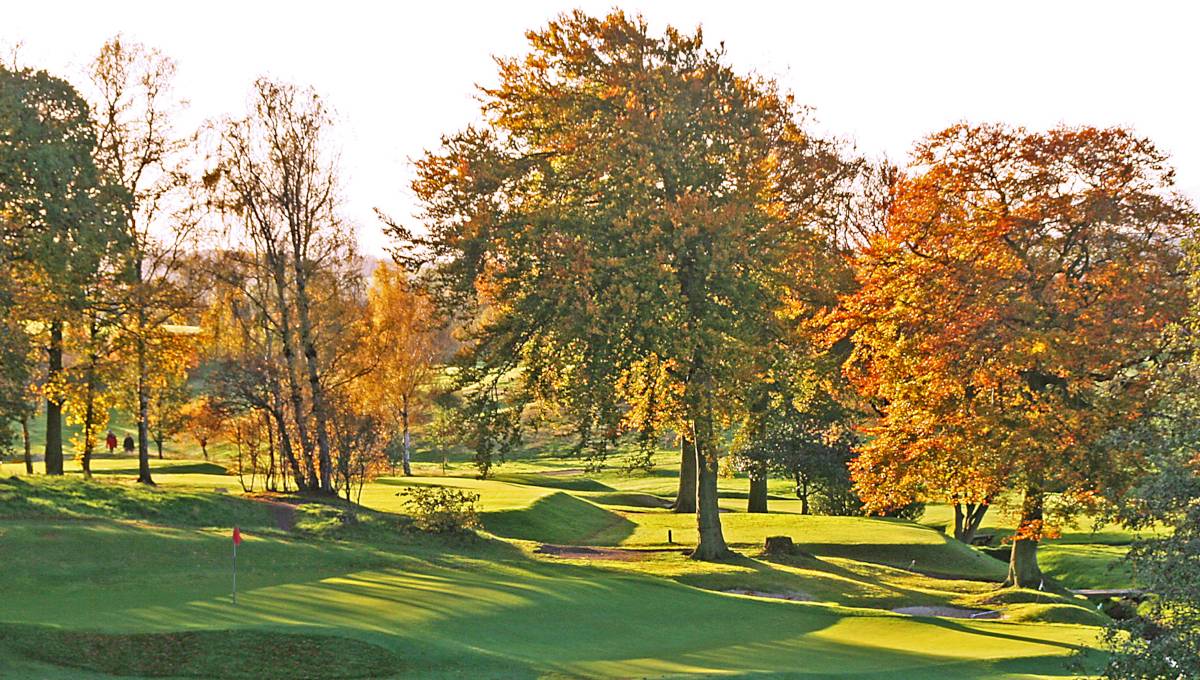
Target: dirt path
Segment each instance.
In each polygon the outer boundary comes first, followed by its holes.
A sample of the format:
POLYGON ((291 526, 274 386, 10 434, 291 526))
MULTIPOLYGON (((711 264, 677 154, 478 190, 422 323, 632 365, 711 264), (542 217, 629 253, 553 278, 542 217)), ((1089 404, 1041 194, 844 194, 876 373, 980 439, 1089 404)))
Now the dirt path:
POLYGON ((289 532, 293 531, 296 525, 296 518, 295 505, 269 498, 251 496, 251 499, 269 506, 273 520, 277 529, 289 532))

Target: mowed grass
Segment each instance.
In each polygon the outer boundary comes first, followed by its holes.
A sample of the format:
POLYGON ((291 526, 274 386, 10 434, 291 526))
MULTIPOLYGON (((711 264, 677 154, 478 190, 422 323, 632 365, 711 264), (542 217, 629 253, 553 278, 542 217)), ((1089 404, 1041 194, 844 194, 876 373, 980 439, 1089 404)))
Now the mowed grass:
MULTIPOLYGON (((660 506, 674 491, 673 471, 661 467, 648 474, 580 475, 570 461, 522 460, 493 481, 441 475, 421 464, 422 478, 384 478, 367 486, 355 522, 338 503, 299 503, 293 530, 280 529, 272 506, 240 495, 237 480, 218 466, 192 460, 153 461, 159 489, 142 489, 131 483, 132 460, 103 458, 97 464, 98 481, 32 479, 0 482, 0 553, 8 565, 0 630, 0 677, 72 678, 121 676, 236 677, 236 660, 306 640, 330 662, 306 677, 618 677, 727 676, 984 678, 1074 676, 1068 665, 1078 650, 1095 646, 1098 618, 1070 599, 1035 594, 1032 602, 987 602, 1005 566, 924 526, 895 520, 801 516, 795 500, 773 500, 771 515, 744 514, 744 480, 722 480, 725 534, 742 557, 719 564, 693 562, 681 552, 695 542, 694 516, 672 514, 660 506), (414 532, 405 519, 403 488, 416 484, 445 484, 479 493, 485 538, 441 539, 414 532), (901 616, 887 610, 912 605, 1001 608, 1011 620, 991 621, 901 616), (540 543, 610 546, 637 553, 629 560, 560 559, 535 553, 540 543), (808 555, 769 559, 759 553, 765 536, 789 534, 808 555), (236 523, 247 535, 238 555, 239 603, 230 603, 230 529, 236 523), (719 592, 733 589, 804 595, 810 602, 796 602, 719 592), (357 648, 373 665, 361 675, 349 661, 336 667, 357 648)), ((6 463, 4 476, 20 472, 6 463)))

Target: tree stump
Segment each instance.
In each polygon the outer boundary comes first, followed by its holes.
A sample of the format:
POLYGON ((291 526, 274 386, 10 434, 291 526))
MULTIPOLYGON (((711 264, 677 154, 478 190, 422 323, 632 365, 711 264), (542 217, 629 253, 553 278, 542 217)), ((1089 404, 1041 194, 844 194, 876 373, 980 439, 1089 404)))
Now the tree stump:
POLYGON ((765 553, 773 555, 792 555, 796 553, 796 549, 791 537, 787 536, 768 536, 765 541, 765 553))

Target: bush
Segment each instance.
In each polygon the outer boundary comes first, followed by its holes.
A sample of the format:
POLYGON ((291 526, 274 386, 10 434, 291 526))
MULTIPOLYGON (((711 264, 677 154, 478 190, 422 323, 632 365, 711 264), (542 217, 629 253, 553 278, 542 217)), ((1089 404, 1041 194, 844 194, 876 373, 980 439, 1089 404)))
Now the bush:
POLYGON ((445 487, 416 486, 408 488, 401 493, 407 497, 406 505, 411 511, 415 524, 420 530, 437 533, 462 533, 480 526, 477 510, 475 504, 480 498, 479 494, 445 487))
POLYGON ((920 502, 914 502, 903 506, 895 508, 882 514, 886 517, 897 518, 915 522, 919 520, 923 515, 925 511, 925 504, 920 502))

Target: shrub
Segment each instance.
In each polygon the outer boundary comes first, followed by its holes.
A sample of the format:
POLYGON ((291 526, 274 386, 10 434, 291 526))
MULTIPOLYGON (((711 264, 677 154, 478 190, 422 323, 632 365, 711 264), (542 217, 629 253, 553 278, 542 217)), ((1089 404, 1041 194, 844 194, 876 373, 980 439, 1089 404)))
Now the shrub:
POLYGON ((480 498, 479 494, 445 487, 416 486, 408 488, 401 493, 407 497, 406 505, 411 512, 416 526, 423 531, 438 533, 463 533, 480 525, 477 510, 475 505, 480 498))

